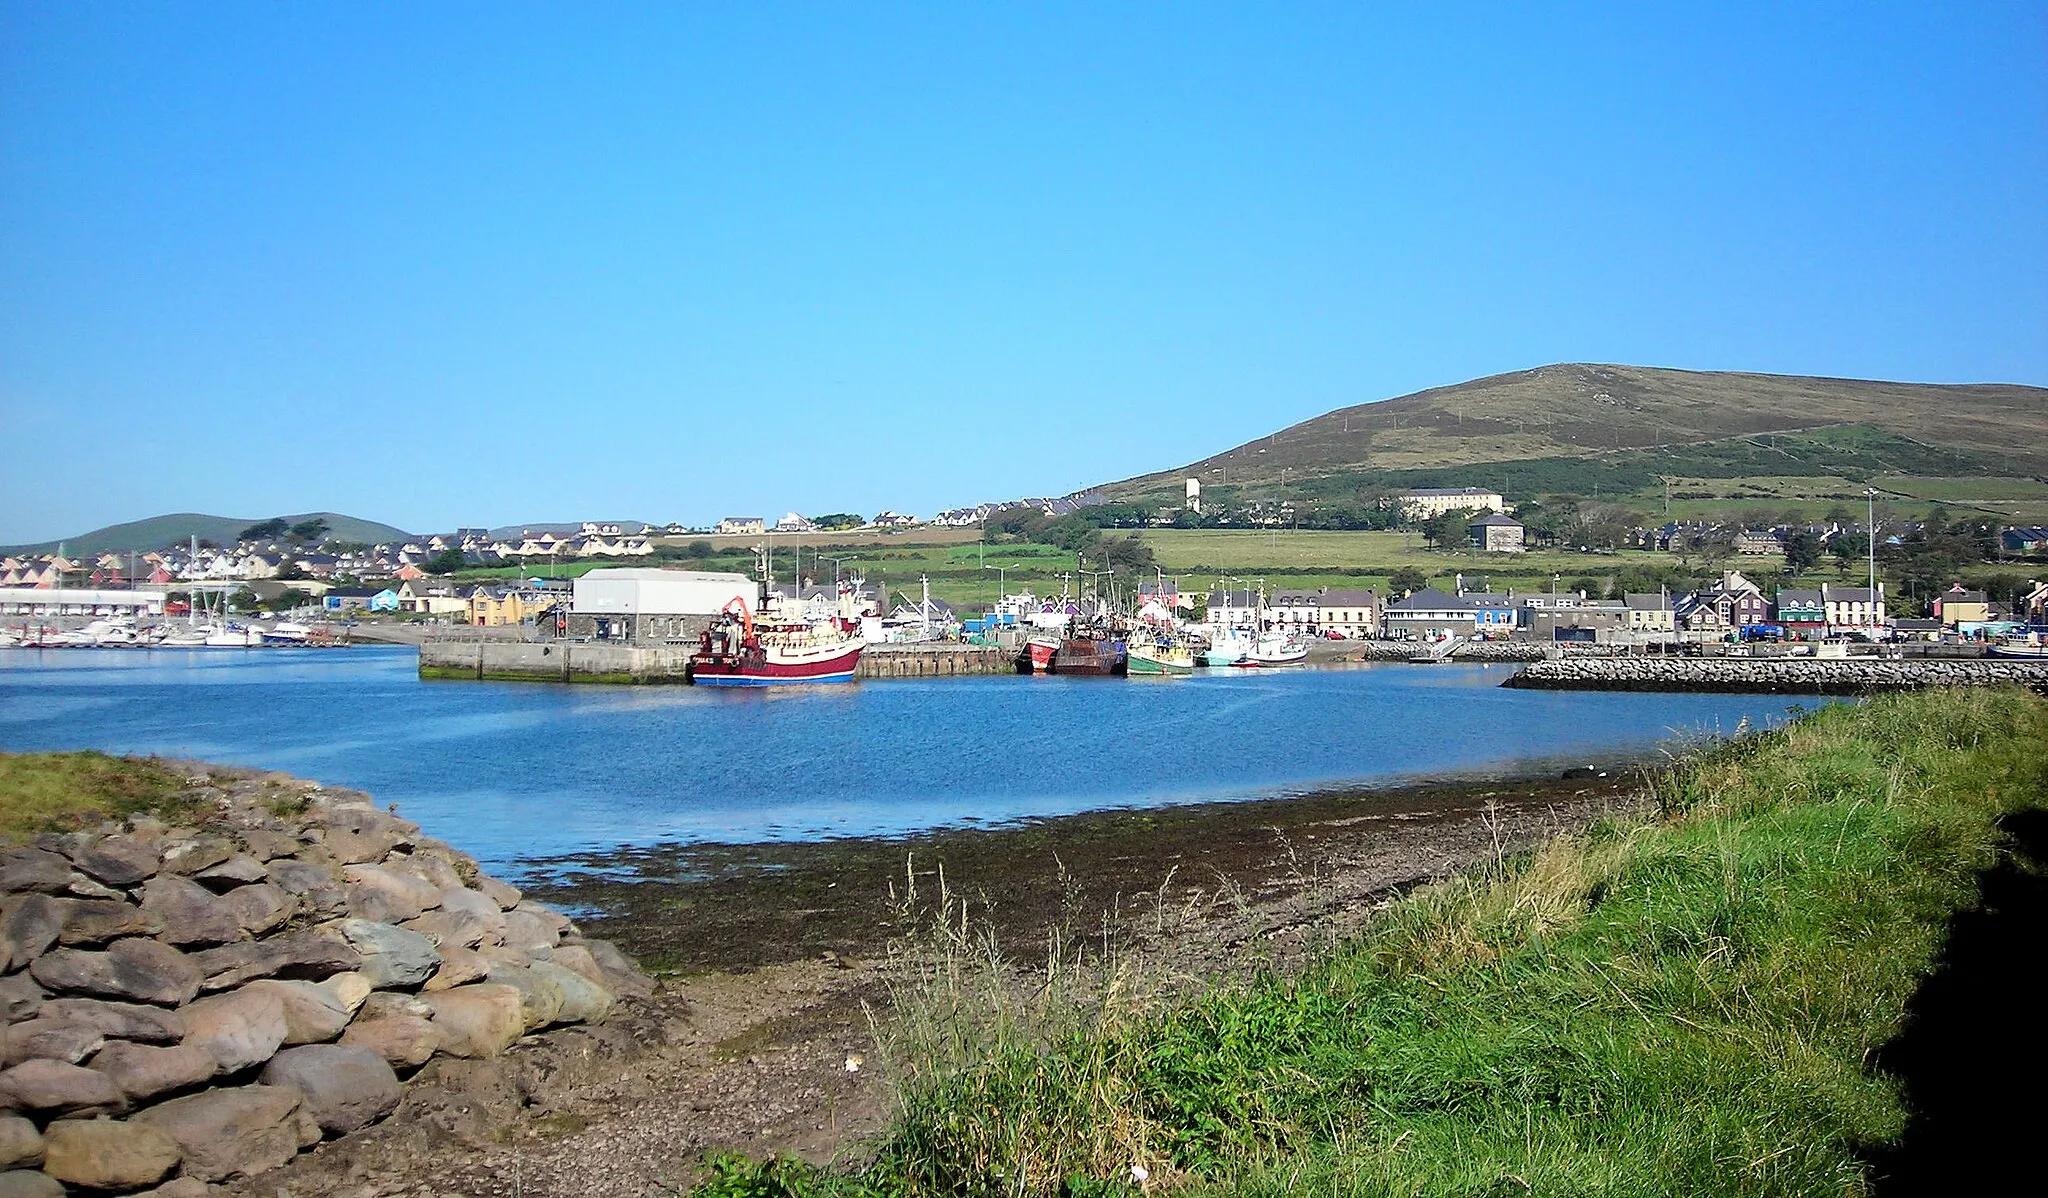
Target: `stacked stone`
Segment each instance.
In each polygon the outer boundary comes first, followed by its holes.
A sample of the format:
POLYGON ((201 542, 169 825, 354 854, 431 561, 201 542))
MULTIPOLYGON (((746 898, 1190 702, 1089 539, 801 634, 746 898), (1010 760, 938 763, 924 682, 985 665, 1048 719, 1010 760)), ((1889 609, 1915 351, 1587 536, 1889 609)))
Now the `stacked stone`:
POLYGON ((478 871, 476 861, 357 795, 284 779, 201 776, 193 779, 212 814, 202 826, 172 827, 147 816, 0 851, 0 1006, 6 1021, 0 1088, 0 1198, 83 1191, 202 1195, 215 1183, 281 1166, 300 1150, 386 1117, 402 1100, 403 1080, 437 1055, 489 1058, 550 1025, 604 1020, 619 994, 646 995, 652 986, 613 945, 581 937, 569 919, 478 871))
POLYGON ((1508 679, 1503 685, 1530 688, 1660 691, 1727 691, 1802 694, 1848 695, 1923 687, 2017 684, 2040 689, 2048 688, 2048 663, 1990 659, 1776 658, 1566 658, 1535 663, 1508 679))

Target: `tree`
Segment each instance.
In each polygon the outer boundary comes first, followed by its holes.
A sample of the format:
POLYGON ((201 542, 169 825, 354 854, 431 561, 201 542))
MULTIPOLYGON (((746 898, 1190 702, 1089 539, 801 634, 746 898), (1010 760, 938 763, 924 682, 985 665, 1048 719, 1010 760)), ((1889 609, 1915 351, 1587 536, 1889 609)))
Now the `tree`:
POLYGON ((281 516, 243 528, 238 536, 239 541, 255 541, 274 540, 284 536, 291 530, 291 525, 281 516))
POLYGON ((306 591, 296 588, 285 588, 273 601, 273 609, 281 611, 290 611, 309 605, 312 601, 312 596, 306 591))
POLYGON ((818 530, 831 531, 858 528, 866 523, 865 519, 857 513, 832 513, 813 518, 812 522, 818 530))
POLYGON ((1441 514, 1426 521, 1420 527, 1426 540, 1437 547, 1442 548, 1460 541, 1464 536, 1466 527, 1476 514, 1470 510, 1460 509, 1441 514))
POLYGON ((1801 530, 1788 537, 1783 545, 1787 567, 1795 575, 1811 569, 1819 563, 1822 555, 1822 547, 1817 536, 1810 532, 1801 530))
POLYGON ((1389 579, 1389 590, 1407 593, 1412 593, 1426 588, 1429 580, 1415 567, 1402 567, 1393 572, 1389 579))
POLYGON ((280 566, 273 578, 280 581, 291 581, 302 580, 308 577, 307 573, 296 559, 287 559, 280 566))
POLYGON ((700 539, 691 541, 685 546, 683 551, 685 556, 694 559, 705 559, 713 555, 714 549, 711 542, 700 539))
POLYGON ((463 569, 467 564, 466 556, 459 546, 450 546, 432 556, 426 564, 426 570, 430 573, 440 575, 448 575, 456 573, 463 569))
POLYGON ((329 526, 325 519, 316 517, 290 526, 289 530, 292 537, 303 542, 316 543, 327 533, 329 526))

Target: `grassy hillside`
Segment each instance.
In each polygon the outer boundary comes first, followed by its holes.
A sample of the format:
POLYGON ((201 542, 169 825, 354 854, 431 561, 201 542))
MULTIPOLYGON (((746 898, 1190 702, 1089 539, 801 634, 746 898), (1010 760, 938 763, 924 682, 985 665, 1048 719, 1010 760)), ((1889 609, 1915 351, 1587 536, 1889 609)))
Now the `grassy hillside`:
POLYGON ((1957 917, 1978 904, 1980 880, 2006 846, 2001 819, 2048 805, 2048 703, 2015 690, 1926 692, 1833 706, 1779 731, 1743 738, 1652 778, 1655 814, 1609 823, 1395 903, 1300 972, 1271 970, 1176 997, 1153 997, 1127 972, 1078 988, 1042 969, 1020 980, 964 932, 920 957, 922 984, 902 990, 886 1040, 900 1093, 898 1114, 856 1171, 837 1173, 726 1158, 700 1195, 1133 1194, 1161 1189, 1197 1194, 1484 1195, 1536 1194, 1867 1195, 1875 1165, 1907 1129, 1906 1095, 1881 1049, 1894 1042, 1957 917))
MULTIPOLYGON (((52 552, 60 545, 71 555, 106 552, 140 552, 160 549, 196 537, 222 544, 232 544, 242 530, 269 518, 264 516, 242 518, 190 513, 174 513, 97 529, 55 541, 4 547, 7 552, 52 552)), ((374 543, 405 540, 410 534, 393 526, 332 512, 318 512, 283 516, 291 524, 317 518, 327 520, 331 536, 341 540, 374 543)))
POLYGON ((1183 477, 1199 477, 1205 485, 1265 487, 1282 481, 1373 474, 1393 485, 1427 485, 1448 467, 1448 478, 1523 491, 1573 490, 1633 491, 1661 474, 1735 476, 1827 473, 2026 477, 2048 473, 2048 388, 1998 384, 1949 386, 1567 363, 1497 376, 1334 411, 1181 468, 1132 478, 1104 488, 1115 499, 1179 493, 1183 477))

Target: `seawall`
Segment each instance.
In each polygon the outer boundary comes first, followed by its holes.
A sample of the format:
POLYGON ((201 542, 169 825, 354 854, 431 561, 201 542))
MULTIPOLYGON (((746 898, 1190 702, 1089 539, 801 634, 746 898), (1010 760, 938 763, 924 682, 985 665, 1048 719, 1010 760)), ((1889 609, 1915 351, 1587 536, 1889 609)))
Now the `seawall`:
MULTIPOLYGON (((691 646, 641 646, 579 642, 432 641, 419 645, 419 676, 429 679, 445 679, 626 684, 681 683, 687 681, 691 646)), ((999 648, 959 645, 872 645, 863 653, 856 672, 857 679, 944 677, 1014 673, 1016 654, 999 648)))
POLYGON ((1535 662, 1504 681, 1503 687, 1640 691, 1721 691, 1829 695, 1849 695, 1937 686, 2018 684, 2048 691, 2048 663, 1986 659, 1657 658, 1565 658, 1535 662))

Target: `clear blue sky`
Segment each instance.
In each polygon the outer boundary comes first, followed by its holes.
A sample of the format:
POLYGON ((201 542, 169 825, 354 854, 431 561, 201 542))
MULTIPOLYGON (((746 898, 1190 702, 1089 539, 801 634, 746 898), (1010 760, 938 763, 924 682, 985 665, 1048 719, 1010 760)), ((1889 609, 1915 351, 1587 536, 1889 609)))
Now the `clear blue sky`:
POLYGON ((1505 5, 1399 15, 1380 5, 586 5, 56 4, 0 5, 0 543, 45 538, 176 509, 246 516, 331 508, 415 529, 593 517, 701 522, 736 513, 913 510, 1070 489, 1190 460, 1329 408, 1548 362, 1581 360, 1924 380, 2048 383, 2048 9, 2039 4, 1767 6, 1505 5))

